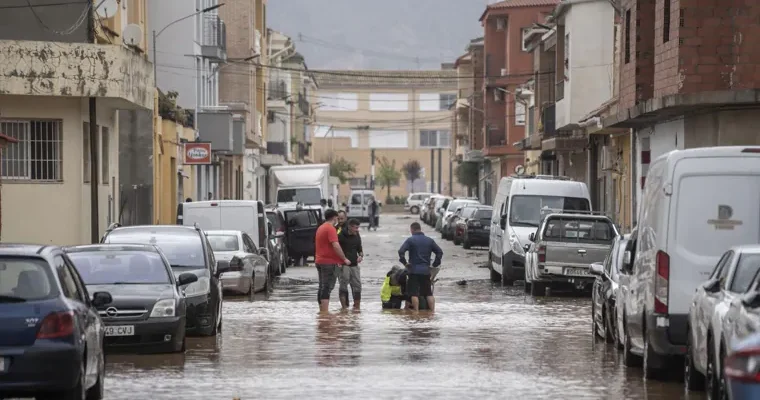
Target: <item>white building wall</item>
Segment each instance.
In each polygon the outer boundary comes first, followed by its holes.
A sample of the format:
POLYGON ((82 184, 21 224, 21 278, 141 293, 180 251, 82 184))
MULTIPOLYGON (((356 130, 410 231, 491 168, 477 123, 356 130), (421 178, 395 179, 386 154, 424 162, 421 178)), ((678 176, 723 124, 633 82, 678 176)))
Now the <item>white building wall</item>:
MULTIPOLYGON (((62 183, 14 182, 5 178, 2 183, 2 241, 7 242, 19 242, 64 245, 72 245, 90 243, 90 184, 84 184, 83 155, 83 123, 88 121, 88 103, 86 99, 68 98, 9 96, 0 96, 0 108, 3 112, 2 119, 61 119, 62 183)), ((99 235, 103 234, 108 225, 109 205, 113 221, 117 218, 119 200, 118 161, 118 117, 114 109, 105 106, 106 101, 101 101, 98 110, 98 124, 109 128, 111 136, 109 142, 109 177, 107 186, 99 182, 99 235), (114 197, 109 204, 109 195, 114 197)))
MULTIPOLYGON (((648 152, 650 163, 655 161, 659 157, 671 151, 684 149, 684 119, 680 118, 675 120, 664 122, 657 124, 652 127, 634 131, 635 138, 636 142, 635 146, 636 150, 634 157, 636 164, 636 204, 640 205, 641 201, 641 193, 642 189, 641 185, 642 177, 645 177, 649 164, 643 163, 642 158, 644 152, 648 152)), ((636 212, 638 216, 638 206, 636 212)))

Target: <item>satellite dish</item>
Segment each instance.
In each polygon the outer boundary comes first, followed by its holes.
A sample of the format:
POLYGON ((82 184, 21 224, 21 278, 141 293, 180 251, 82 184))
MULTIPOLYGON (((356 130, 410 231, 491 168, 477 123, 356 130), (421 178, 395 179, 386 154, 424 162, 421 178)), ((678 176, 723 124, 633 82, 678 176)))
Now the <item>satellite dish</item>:
POLYGON ((515 173, 518 175, 523 175, 525 172, 525 168, 523 165, 519 165, 515 167, 515 173))
POLYGON ((118 0, 103 0, 96 10, 97 15, 102 19, 107 19, 113 17, 117 13, 118 9, 118 0))
POLYGON ((125 27, 122 33, 122 37, 124 44, 132 46, 136 46, 140 44, 143 37, 143 33, 142 29, 139 25, 135 24, 130 24, 125 27))

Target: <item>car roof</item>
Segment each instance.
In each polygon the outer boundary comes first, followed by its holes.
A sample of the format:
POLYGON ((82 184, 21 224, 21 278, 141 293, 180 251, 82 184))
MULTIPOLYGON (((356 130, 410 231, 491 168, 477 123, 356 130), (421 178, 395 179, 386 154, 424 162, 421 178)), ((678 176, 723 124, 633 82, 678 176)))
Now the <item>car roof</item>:
POLYGON ((734 246, 730 249, 738 253, 751 254, 760 254, 760 245, 756 244, 747 244, 743 245, 734 246))
POLYGON ((194 232, 200 230, 192 226, 176 225, 137 225, 133 226, 123 226, 115 228, 109 232, 140 232, 147 231, 159 233, 168 232, 166 233, 179 231, 194 232))
POLYGON ((0 246, 0 255, 30 256, 35 255, 47 255, 51 251, 58 247, 45 245, 33 244, 9 243, 2 243, 0 246))
POLYGON ((104 243, 102 244, 94 244, 73 246, 64 248, 67 253, 86 252, 109 251, 140 251, 158 253, 158 249, 153 245, 147 244, 112 244, 104 243))
POLYGON ((238 230, 208 230, 210 231, 206 231, 206 234, 210 236, 227 235, 233 235, 237 236, 238 235, 242 235, 243 232, 238 230))

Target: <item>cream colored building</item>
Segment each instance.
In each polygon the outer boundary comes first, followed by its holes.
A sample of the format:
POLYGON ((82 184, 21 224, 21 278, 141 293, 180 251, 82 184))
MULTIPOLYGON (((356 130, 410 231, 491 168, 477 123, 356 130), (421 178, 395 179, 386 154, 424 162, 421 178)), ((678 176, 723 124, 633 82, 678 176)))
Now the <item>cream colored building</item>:
MULTIPOLYGON (((356 172, 351 182, 341 185, 340 192, 342 201, 348 195, 352 186, 363 186, 371 181, 373 149, 375 157, 375 171, 379 170, 379 160, 384 157, 399 168, 409 160, 418 160, 423 169, 421 178, 412 185, 403 174, 399 185, 391 187, 391 195, 405 197, 411 192, 431 191, 462 196, 464 192, 453 175, 452 168, 455 164, 451 128, 453 118, 449 108, 457 99, 457 72, 452 69, 420 71, 361 70, 341 71, 315 71, 319 91, 309 101, 317 104, 313 153, 314 162, 329 162, 341 157, 356 164, 356 172)), ((385 199, 387 192, 376 183, 375 191, 379 198, 385 199)))
POLYGON ((118 220, 120 197, 119 172, 118 110, 152 110, 154 106, 153 70, 146 58, 145 0, 125 3, 110 17, 98 9, 93 24, 98 27, 94 40, 87 28, 90 20, 76 25, 88 4, 38 7, 36 18, 28 7, 3 10, 0 16, 0 132, 19 141, 4 148, 0 165, 2 181, 2 241, 70 245, 91 242, 91 206, 90 184, 98 185, 98 236, 104 232, 109 223, 118 220), (96 104, 98 164, 90 165, 89 109, 92 97, 96 104), (133 42, 126 44, 122 41, 124 29, 129 25, 137 25, 140 30, 131 29, 133 42), (97 182, 90 182, 91 167, 97 170, 97 182))

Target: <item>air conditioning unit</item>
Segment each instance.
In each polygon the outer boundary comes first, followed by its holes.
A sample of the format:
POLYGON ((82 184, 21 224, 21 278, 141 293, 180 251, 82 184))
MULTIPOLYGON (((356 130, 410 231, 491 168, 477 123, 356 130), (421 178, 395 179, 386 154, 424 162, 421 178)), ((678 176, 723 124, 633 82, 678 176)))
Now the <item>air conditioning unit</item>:
POLYGON ((603 171, 613 170, 615 167, 615 160, 616 156, 614 150, 611 146, 603 146, 600 156, 601 158, 601 166, 603 171))
POLYGON ((507 70, 506 68, 502 68, 500 71, 500 75, 503 77, 507 75, 507 70))

